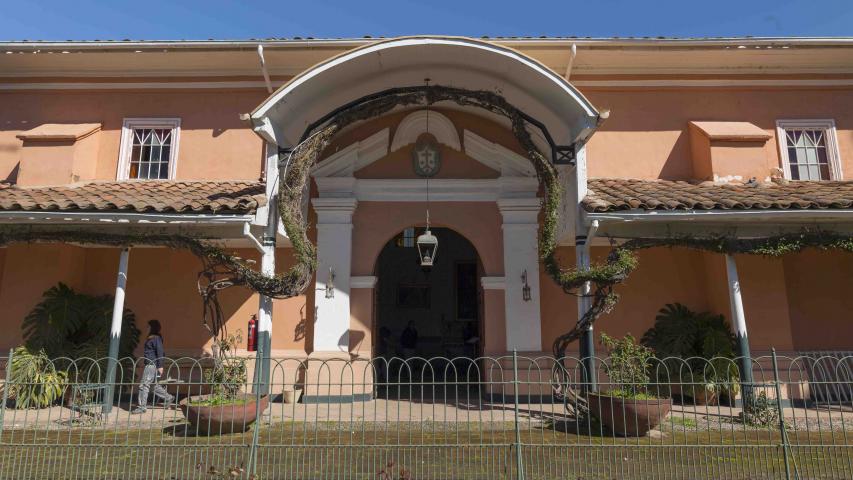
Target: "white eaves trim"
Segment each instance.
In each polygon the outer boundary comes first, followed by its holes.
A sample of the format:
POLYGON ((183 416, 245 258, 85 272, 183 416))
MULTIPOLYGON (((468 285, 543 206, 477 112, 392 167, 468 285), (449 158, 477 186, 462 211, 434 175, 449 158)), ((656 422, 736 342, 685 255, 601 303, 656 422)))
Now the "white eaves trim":
MULTIPOLYGON (((853 86, 853 79, 838 78, 834 79, 731 79, 722 78, 718 79, 660 79, 638 80, 576 80, 571 83, 578 88, 690 88, 725 87, 846 87, 853 86)), ((38 82, 0 83, 0 91, 37 90, 147 90, 244 89, 266 89, 266 83, 262 81, 215 81, 181 82, 161 81, 163 82, 38 82)), ((280 81, 272 81, 272 85, 277 88, 285 83, 280 81)))
POLYGON ((587 220, 614 221, 629 222, 633 221, 648 222, 687 222, 691 221, 702 222, 752 222, 764 220, 781 221, 816 220, 825 219, 840 220, 853 222, 853 209, 826 209, 824 210, 750 210, 736 211, 702 210, 660 211, 645 211, 641 210, 600 213, 593 213, 585 212, 584 216, 587 220))
POLYGON ((39 223, 94 224, 136 224, 201 225, 242 224, 255 221, 255 215, 201 214, 167 214, 145 213, 113 213, 91 212, 61 212, 39 211, 0 211, 0 223, 23 223, 28 224, 39 223))

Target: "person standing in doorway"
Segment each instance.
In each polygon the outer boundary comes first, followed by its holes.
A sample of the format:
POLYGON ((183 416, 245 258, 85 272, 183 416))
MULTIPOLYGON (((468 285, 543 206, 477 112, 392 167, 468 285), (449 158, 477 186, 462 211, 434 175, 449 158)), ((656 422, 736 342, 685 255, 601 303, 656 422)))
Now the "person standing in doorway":
POLYGON ((418 332, 414 325, 414 321, 410 320, 401 335, 400 342, 403 352, 404 359, 408 359, 414 357, 416 354, 418 339, 418 332))
POLYGON ((174 401, 174 397, 166 391, 164 387, 158 383, 159 377, 163 375, 164 342, 161 333, 161 325, 158 320, 153 319, 148 322, 149 328, 149 334, 145 342, 143 350, 144 355, 143 357, 144 367, 139 388, 138 405, 131 413, 134 414, 140 414, 147 411, 147 404, 150 388, 153 383, 153 391, 155 398, 159 397, 167 407, 174 401))
POLYGON ((400 339, 400 344, 402 351, 404 362, 403 366, 405 370, 403 377, 411 379, 417 378, 417 372, 418 366, 414 358, 417 354, 418 332, 414 325, 413 321, 409 320, 406 327, 402 333, 400 339))

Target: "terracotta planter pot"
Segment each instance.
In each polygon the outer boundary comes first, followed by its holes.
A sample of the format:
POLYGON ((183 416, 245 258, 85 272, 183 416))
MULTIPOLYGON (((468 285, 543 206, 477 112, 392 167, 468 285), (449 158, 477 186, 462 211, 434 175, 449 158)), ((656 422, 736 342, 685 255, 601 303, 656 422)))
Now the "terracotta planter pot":
MULTIPOLYGON (((191 403, 205 400, 209 395, 198 396, 183 399, 179 404, 184 415, 192 426, 191 432, 204 435, 213 435, 245 432, 254 423, 257 411, 256 406, 256 398, 254 394, 242 394, 237 396, 234 404, 227 404, 211 406, 205 406, 191 405, 191 403)), ((260 398, 260 411, 265 410, 269 403, 268 395, 260 398)))
POLYGON ((590 411, 609 429, 617 435, 635 437, 647 435, 648 431, 658 426, 672 408, 672 399, 639 400, 608 396, 604 394, 589 394, 588 398, 590 411))
MULTIPOLYGON (((716 391, 707 389, 702 385, 696 385, 692 384, 688 385, 674 384, 670 388, 671 394, 673 398, 679 398, 682 402, 689 399, 695 405, 699 406, 712 405, 716 405, 718 400, 716 391)), ((667 392, 662 392, 662 395, 666 396, 667 392)))
POLYGON ((293 404, 298 403, 301 397, 302 390, 284 390, 282 393, 283 399, 284 404, 293 404))

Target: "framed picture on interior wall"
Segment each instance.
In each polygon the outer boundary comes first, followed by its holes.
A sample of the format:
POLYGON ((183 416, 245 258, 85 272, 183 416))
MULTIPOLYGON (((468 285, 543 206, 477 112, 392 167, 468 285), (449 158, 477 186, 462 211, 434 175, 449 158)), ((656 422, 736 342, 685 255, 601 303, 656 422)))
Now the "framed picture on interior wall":
POLYGON ((397 287, 396 306, 400 308, 427 309, 431 307, 431 290, 429 284, 422 284, 400 283, 397 287))

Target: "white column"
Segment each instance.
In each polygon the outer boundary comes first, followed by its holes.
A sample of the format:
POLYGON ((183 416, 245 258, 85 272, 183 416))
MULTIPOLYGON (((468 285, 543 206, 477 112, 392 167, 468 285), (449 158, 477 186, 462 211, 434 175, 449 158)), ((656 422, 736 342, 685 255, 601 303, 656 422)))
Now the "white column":
MULTIPOLYGON (((111 329, 108 352, 108 356, 106 376, 107 391, 104 397, 102 410, 105 414, 111 412, 116 378, 116 372, 118 360, 121 334, 123 319, 123 314, 128 267, 129 253, 129 248, 123 248, 120 253, 114 302, 111 323, 111 329)), ((128 380, 122 379, 123 383, 128 380)))
MULTIPOLYGON (((276 238, 278 227, 278 219, 277 202, 279 178, 279 147, 274 143, 267 143, 266 148, 265 175, 265 194, 267 199, 267 205, 260 209, 256 215, 266 215, 264 232, 261 241, 261 273, 266 276, 271 277, 275 275, 275 260, 276 238)), ((258 389, 263 393, 267 393, 270 379, 271 345, 273 305, 273 299, 264 295, 259 295, 258 314, 257 348, 253 386, 253 393, 258 389)))
MULTIPOLYGON (((279 221, 277 203, 279 180, 279 149, 276 144, 271 143, 267 145, 267 155, 265 167, 265 176, 266 180, 265 193, 267 200, 267 204, 258 215, 266 215, 264 232, 261 239, 262 251, 260 268, 263 275, 271 277, 275 275, 275 258, 276 238, 279 221)), ((260 294, 259 299, 258 324, 258 338, 264 357, 269 357, 272 328, 272 313, 273 303, 272 299, 260 294)))
POLYGON ((538 216, 541 200, 535 198, 514 198, 498 200, 498 206, 503 217, 503 232, 505 296, 506 336, 508 350, 530 351, 537 352, 542 350, 541 339, 540 297, 538 243, 538 216), (522 278, 525 271, 528 285, 531 291, 530 301, 523 300, 523 291, 524 283, 522 278))
POLYGON ((311 201, 317 215, 317 249, 318 265, 316 273, 316 282, 314 320, 314 335, 313 348, 314 352, 347 352, 349 344, 350 306, 350 281, 352 249, 352 216, 358 202, 353 198, 316 198, 311 201))
POLYGON ((120 253, 115 294, 111 323, 111 336, 110 349, 109 353, 110 357, 117 358, 123 320, 123 312, 127 279, 129 255, 129 248, 123 248, 120 253))
POLYGON ((748 336, 744 310, 740 283, 735 258, 729 254, 725 255, 732 320, 739 345, 740 353, 748 356, 749 352, 748 347, 748 336))
POLYGON ((741 377, 742 401, 745 409, 752 409, 755 396, 752 386, 753 382, 753 367, 748 337, 740 283, 735 258, 730 254, 725 254, 732 320, 735 327, 738 352, 738 363, 741 377))
MULTIPOLYGON (((590 266, 590 261, 589 248, 586 244, 586 236, 581 237, 576 237, 576 268, 580 271, 588 270, 590 266)), ((591 298, 588 296, 591 290, 590 282, 585 282, 580 289, 580 296, 577 297, 577 302, 578 320, 588 311, 591 306, 591 298)), ((592 325, 589 330, 592 331, 592 325)))

